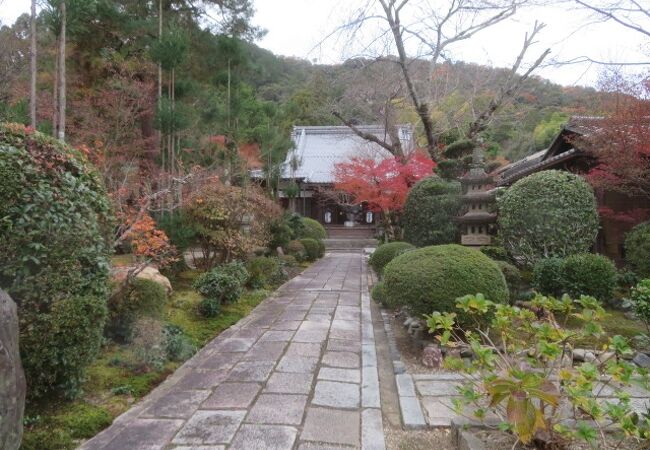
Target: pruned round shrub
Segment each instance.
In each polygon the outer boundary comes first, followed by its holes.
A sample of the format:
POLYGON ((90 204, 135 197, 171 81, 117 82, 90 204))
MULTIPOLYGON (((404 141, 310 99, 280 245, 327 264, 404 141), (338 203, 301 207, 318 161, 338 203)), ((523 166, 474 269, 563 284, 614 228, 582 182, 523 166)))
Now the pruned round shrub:
POLYGON ((498 220, 500 233, 504 246, 515 259, 528 266, 532 266, 540 259, 551 257, 563 257, 574 254, 587 252, 593 243, 598 230, 599 222, 593 190, 585 180, 578 176, 564 171, 548 170, 530 175, 518 181, 497 199, 499 214, 498 220))
POLYGON ((540 259, 535 265, 533 270, 532 283, 533 288, 546 295, 559 296, 563 293, 564 288, 563 273, 563 260, 560 258, 547 258, 545 259, 540 259))
POLYGON ((320 250, 319 241, 309 238, 304 238, 300 240, 300 241, 304 248, 305 248, 306 258, 309 261, 314 261, 318 259, 320 255, 320 250))
POLYGON ((326 248, 325 243, 321 240, 318 241, 318 257, 321 258, 325 255, 326 248))
POLYGON ((133 338, 134 326, 138 318, 145 316, 159 317, 162 313, 167 297, 166 289, 158 283, 147 279, 136 278, 135 280, 111 297, 108 303, 109 314, 106 329, 107 336, 116 341, 122 343, 130 342, 133 338))
POLYGON ((644 279, 638 283, 638 285, 632 289, 631 298, 634 309, 635 315, 648 326, 650 326, 650 279, 644 279))
POLYGON ((608 302, 612 297, 616 286, 617 274, 615 266, 607 257, 600 255, 586 253, 568 256, 563 262, 563 281, 565 285, 565 291, 574 298, 578 298, 582 295, 588 295, 594 297, 602 302, 608 302))
POLYGON ((462 189, 457 181, 447 181, 435 176, 422 179, 412 187, 408 194, 402 216, 402 221, 404 233, 404 240, 418 247, 453 243, 458 240, 459 233, 458 226, 454 222, 454 218, 460 214, 462 206, 460 194, 462 189))
MULTIPOLYGON (((384 283, 387 301, 390 305, 405 306, 415 315, 430 314, 435 311, 444 312, 458 312, 455 305, 457 298, 470 294, 483 293, 487 299, 501 304, 508 301, 508 290, 504 276, 496 263, 479 251, 458 245, 450 244, 448 245, 426 247, 407 252, 393 259, 384 269, 384 283)), ((467 318, 458 316, 461 321, 467 318)))
POLYGON ((218 266, 217 269, 221 272, 232 276, 237 279, 240 284, 244 285, 248 282, 249 274, 246 267, 244 263, 240 261, 232 261, 232 262, 218 266))
POLYGON ((205 298, 200 301, 198 306, 198 310, 202 317, 211 318, 215 317, 219 314, 221 307, 220 301, 214 298, 205 298))
POLYGON ((636 226, 626 235, 625 244, 626 260, 634 272, 643 277, 650 277, 650 221, 636 226))
POLYGON ((415 249, 415 247, 409 243, 396 241, 380 245, 371 255, 369 258, 368 263, 378 275, 381 275, 386 265, 396 257, 405 252, 415 249))
POLYGON ((208 299, 215 301, 217 304, 232 303, 236 301, 242 293, 244 283, 248 280, 248 275, 244 268, 231 264, 227 265, 219 266, 201 275, 194 281, 193 286, 196 290, 208 299), (246 276, 244 278, 244 272, 246 272, 246 276))
POLYGON ((100 347, 107 309, 109 255, 112 245, 109 237, 112 230, 110 204, 100 177, 82 154, 54 139, 37 132, 28 132, 23 125, 1 124, 0 129, 0 243, 0 287, 6 290, 18 304, 20 325, 20 348, 28 386, 28 396, 35 398, 53 390, 70 396, 75 394, 85 369, 94 359, 100 347))
POLYGON ((509 292, 509 297, 511 302, 513 302, 517 299, 522 288, 522 276, 520 270, 515 266, 505 261, 499 260, 495 260, 495 262, 500 269, 503 274, 507 284, 509 292))
POLYGON ((260 289, 270 285, 278 280, 278 272, 282 271, 280 263, 277 258, 267 257, 257 257, 248 262, 247 267, 249 274, 248 286, 254 289, 260 289))
POLYGON ((301 220, 303 226, 298 232, 298 238, 310 238, 316 240, 321 240, 326 238, 327 236, 325 228, 317 221, 313 219, 305 217, 302 217, 301 220))
POLYGON ((381 304, 386 304, 386 295, 384 283, 383 281, 380 281, 374 285, 371 292, 371 296, 374 301, 381 304))
POLYGON ((294 256, 298 262, 305 260, 306 256, 306 250, 303 244, 298 240, 291 240, 287 246, 286 250, 288 255, 294 256))

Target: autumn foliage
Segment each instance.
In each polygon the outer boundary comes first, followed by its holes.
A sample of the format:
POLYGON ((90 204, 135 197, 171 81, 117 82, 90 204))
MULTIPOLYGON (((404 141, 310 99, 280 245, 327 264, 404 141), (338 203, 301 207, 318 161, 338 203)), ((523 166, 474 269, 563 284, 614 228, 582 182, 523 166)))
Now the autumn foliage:
POLYGON ((409 189, 419 180, 431 174, 436 164, 423 153, 415 153, 405 163, 395 157, 388 158, 378 161, 373 159, 353 158, 348 162, 335 164, 335 189, 347 192, 351 195, 356 203, 367 203, 369 209, 375 212, 400 211, 404 205, 409 189))

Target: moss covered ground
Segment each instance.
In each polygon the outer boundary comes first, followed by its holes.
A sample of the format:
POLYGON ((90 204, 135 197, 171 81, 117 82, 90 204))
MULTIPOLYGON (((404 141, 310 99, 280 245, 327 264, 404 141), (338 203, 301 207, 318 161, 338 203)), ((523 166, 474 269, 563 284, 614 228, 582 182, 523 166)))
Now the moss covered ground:
MULTIPOLYGON (((143 371, 128 362, 132 360, 133 352, 131 347, 108 343, 102 347, 100 355, 87 371, 81 394, 74 401, 58 398, 51 398, 36 404, 31 404, 26 407, 25 431, 21 450, 67 450, 76 448, 84 439, 90 438, 111 424, 114 418, 121 414, 160 383, 182 363, 169 361, 155 369, 143 371)), ((202 297, 191 288, 192 281, 198 274, 193 271, 186 271, 173 278, 174 293, 170 296, 165 309, 164 321, 179 327, 196 348, 200 348, 220 333, 244 317, 270 293, 266 290, 245 291, 237 303, 225 306, 217 317, 207 319, 198 315, 196 306, 202 297)))

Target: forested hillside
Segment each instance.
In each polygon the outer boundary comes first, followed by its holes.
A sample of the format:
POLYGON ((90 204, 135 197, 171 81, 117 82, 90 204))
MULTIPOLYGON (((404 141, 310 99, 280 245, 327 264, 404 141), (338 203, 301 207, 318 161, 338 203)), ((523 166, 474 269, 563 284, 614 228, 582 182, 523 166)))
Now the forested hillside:
MULTIPOLYGON (((352 60, 333 66, 313 64, 307 61, 277 56, 255 44, 259 31, 250 25, 251 6, 249 1, 203 2, 203 7, 214 6, 209 16, 190 1, 146 2, 127 0, 67 1, 65 72, 67 92, 65 139, 74 145, 85 146, 108 180, 122 184, 126 170, 151 172, 161 168, 178 175, 195 165, 223 170, 233 177, 246 167, 237 149, 248 143, 259 149, 258 159, 271 173, 290 147, 289 134, 293 124, 320 125, 341 124, 331 113, 334 109, 357 123, 377 122, 377 111, 385 107, 386 85, 399 86, 395 65, 389 61, 352 60)), ((515 98, 493 120, 484 135, 492 156, 500 155, 512 161, 546 145, 568 115, 595 113, 597 97, 593 89, 562 87, 533 76, 515 98)), ((475 111, 488 101, 507 71, 461 62, 437 66, 434 83, 425 61, 414 61, 420 81, 437 100, 432 116, 441 145, 455 140, 471 120, 475 111)), ((0 120, 29 123, 29 15, 23 15, 13 24, 5 24, 0 31, 0 120)), ((58 91, 61 19, 59 0, 49 0, 38 17, 37 129, 54 134, 58 118, 58 91)), ((398 87, 391 101, 399 121, 418 123, 413 110, 398 87)))

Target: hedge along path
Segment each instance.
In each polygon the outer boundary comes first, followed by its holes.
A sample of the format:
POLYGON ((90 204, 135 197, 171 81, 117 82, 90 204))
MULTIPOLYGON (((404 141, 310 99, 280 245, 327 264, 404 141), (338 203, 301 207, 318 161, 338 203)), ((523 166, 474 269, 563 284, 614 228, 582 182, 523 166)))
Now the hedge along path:
POLYGON ((332 253, 315 263, 301 274, 285 284, 256 308, 252 313, 212 341, 137 405, 115 420, 112 426, 81 446, 81 450, 168 449, 297 449, 330 446, 381 450, 385 448, 374 336, 366 280, 366 266, 360 253, 332 253))

